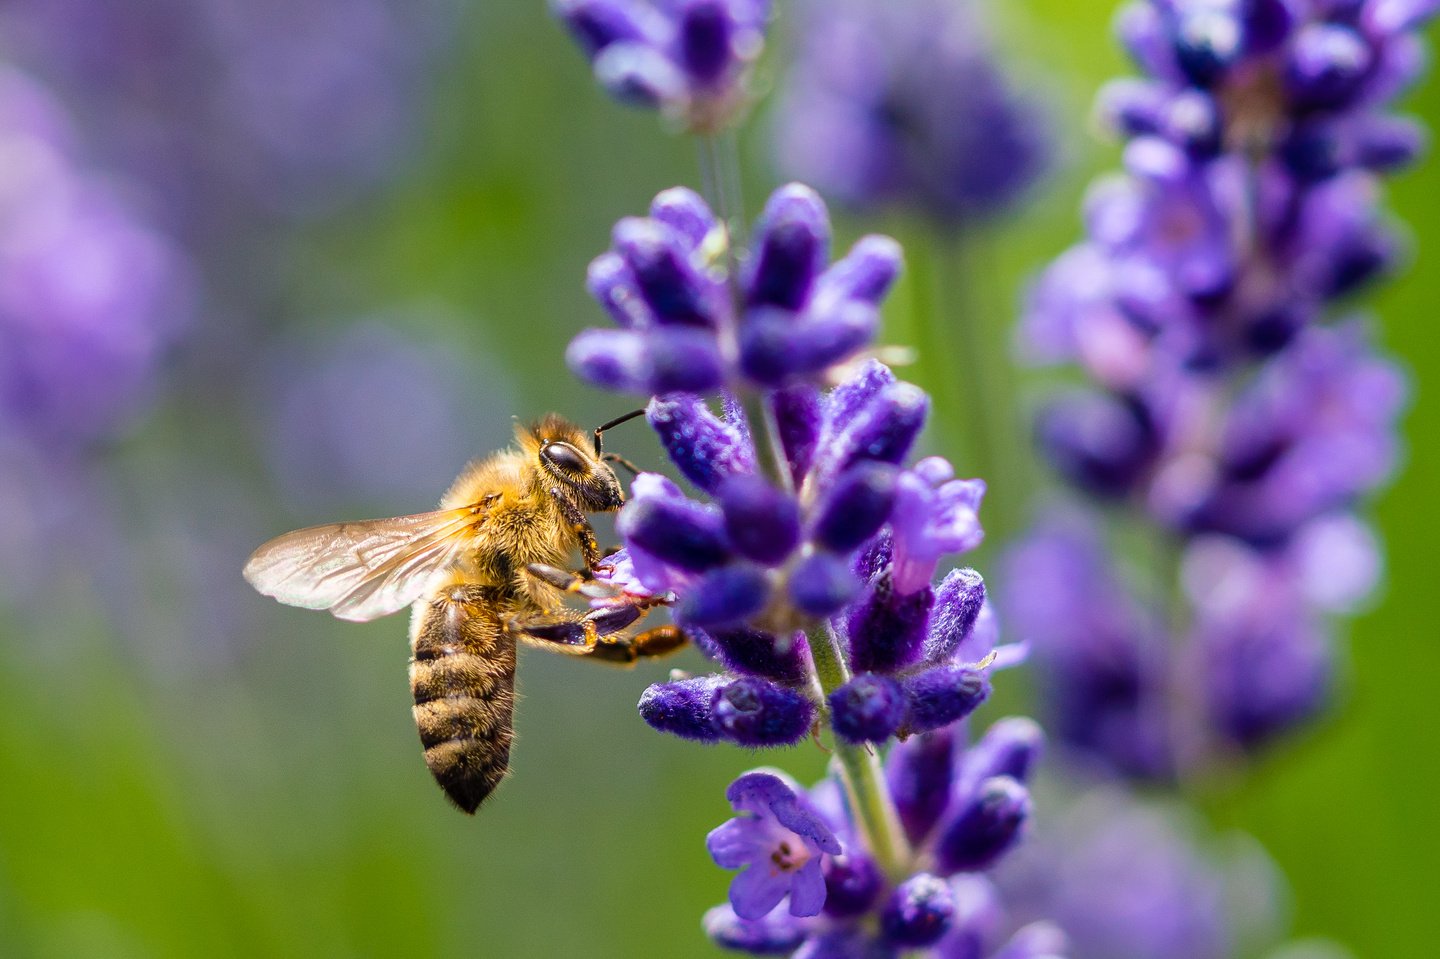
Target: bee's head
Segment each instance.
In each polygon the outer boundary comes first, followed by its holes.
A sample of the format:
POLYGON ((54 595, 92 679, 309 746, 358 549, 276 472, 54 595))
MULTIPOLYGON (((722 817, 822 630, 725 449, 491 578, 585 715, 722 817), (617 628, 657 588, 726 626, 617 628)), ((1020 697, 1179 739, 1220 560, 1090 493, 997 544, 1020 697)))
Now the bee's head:
POLYGON ((533 458, 546 485, 557 487, 577 506, 587 512, 614 512, 624 504, 624 494, 616 474, 600 454, 598 444, 592 436, 558 415, 550 414, 527 428, 517 428, 517 434, 524 452, 533 458))

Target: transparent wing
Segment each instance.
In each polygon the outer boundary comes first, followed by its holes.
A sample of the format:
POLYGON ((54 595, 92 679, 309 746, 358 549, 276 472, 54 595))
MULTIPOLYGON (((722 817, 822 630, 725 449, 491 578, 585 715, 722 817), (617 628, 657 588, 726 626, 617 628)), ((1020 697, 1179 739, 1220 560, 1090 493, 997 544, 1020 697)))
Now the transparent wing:
POLYGON ((327 609, 338 618, 353 621, 367 621, 401 610, 420 597, 434 574, 452 564, 460 551, 474 542, 484 518, 483 509, 467 507, 384 519, 333 524, 294 531, 271 540, 255 551, 244 569, 244 577, 256 590, 285 604, 313 609, 327 609))

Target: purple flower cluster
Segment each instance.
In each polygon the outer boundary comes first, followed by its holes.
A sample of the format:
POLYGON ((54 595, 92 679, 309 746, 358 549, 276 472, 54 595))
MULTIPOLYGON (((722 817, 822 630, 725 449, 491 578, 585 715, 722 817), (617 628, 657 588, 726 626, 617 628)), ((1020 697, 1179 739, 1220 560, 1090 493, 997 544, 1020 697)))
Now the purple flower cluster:
POLYGON ((7 159, 0 167, 0 433, 8 443, 16 438, 55 459, 113 436, 129 424, 151 394, 162 358, 184 327, 190 292, 188 268, 176 247, 129 208, 118 185, 87 168, 80 159, 67 114, 36 82, 8 68, 0 72, 0 149, 7 159))
POLYGON ((1071 484, 1099 498, 1123 502, 1162 529, 1183 581, 1130 598, 1130 587, 1091 555, 1103 548, 1044 532, 1015 560, 1016 575, 1079 574, 1110 598, 1107 610, 1057 578, 1031 579, 1017 604, 1055 687, 1061 737, 1127 771, 1160 774, 1233 747, 1252 749, 1308 718, 1324 703, 1330 667, 1323 612, 1352 605, 1375 572, 1369 535, 1350 535, 1342 548, 1317 559, 1309 545, 1337 529, 1356 530, 1355 505, 1386 480, 1396 459, 1395 425, 1407 393, 1402 373, 1373 349, 1361 320, 1334 317, 1344 300, 1393 263, 1398 246, 1378 207, 1378 177, 1415 157, 1422 138, 1414 125, 1383 110, 1420 69, 1417 27, 1440 8, 1428 0, 1329 2, 1137 0, 1123 8, 1119 32, 1148 76, 1112 83, 1101 95, 1101 113, 1125 139, 1125 173, 1096 183, 1086 203, 1087 240, 1059 257, 1037 283, 1024 324, 1027 347, 1041 361, 1079 363, 1095 383, 1058 393, 1037 415, 1037 439, 1046 458, 1071 484), (1037 614, 1030 599, 1041 593, 1055 610, 1037 614), (1182 632, 1183 645, 1166 646, 1164 630, 1182 632), (1203 676, 1203 694, 1178 688, 1203 676))
MULTIPOLYGON (((1024 650, 996 645, 981 575, 963 568, 932 584, 942 558, 979 545, 982 481, 956 479, 949 463, 935 456, 904 466, 929 410, 926 395, 867 354, 878 324, 878 307, 900 266, 900 251, 891 239, 867 236, 842 260, 829 264, 827 210, 812 190, 792 184, 775 192, 765 207, 750 254, 728 249, 724 230, 697 195, 678 188, 659 194, 648 218, 621 220, 612 249, 590 265, 589 288, 621 328, 585 331, 571 344, 567 358, 582 378, 614 390, 653 394, 646 416, 681 474, 709 498, 700 501, 658 473, 640 473, 615 524, 625 547, 602 565, 593 618, 633 617, 632 598, 671 605, 677 622, 721 671, 654 684, 642 695, 639 712, 656 729, 699 742, 725 741, 752 748, 791 745, 828 728, 838 756, 837 778, 808 795, 773 771, 747 772, 728 794, 740 817, 711 833, 710 850, 721 866, 743 869, 731 889, 731 904, 706 918, 715 941, 744 950, 820 957, 934 947, 938 956, 988 956, 998 940, 997 908, 986 881, 971 874, 987 869, 1013 845, 1030 813, 1026 779, 1038 748, 1039 730, 1026 719, 1001 723, 961 762, 952 729, 990 694, 989 670, 1018 661, 1024 650), (886 780, 872 749, 898 737, 886 780)), ((1060 949, 1054 930, 1038 926, 997 954, 1019 959, 1060 949)))
POLYGON ((899 202, 950 225, 996 214, 1013 204, 1046 170, 1052 153, 1041 111, 1002 71, 976 2, 948 0, 811 0, 796 5, 796 56, 780 92, 774 125, 779 165, 786 172, 851 205, 869 208, 899 202))
POLYGON ((745 105, 747 70, 762 50, 769 1, 761 0, 554 0, 553 6, 591 62, 597 81, 612 95, 622 101, 655 108, 683 120, 690 131, 708 133, 725 127, 745 105))
POLYGON ((920 866, 899 877, 887 876, 859 836, 840 783, 832 776, 807 792, 778 770, 758 770, 743 774, 726 793, 738 816, 712 831, 706 843, 718 866, 741 870, 732 883, 729 903, 709 910, 703 922, 707 932, 720 946, 749 953, 821 957, 925 955, 945 959, 1037 959, 1061 956, 1066 947, 1065 936, 1049 922, 1037 921, 1014 932, 994 886, 982 873, 1010 852, 1029 817, 1030 799, 1025 785, 1036 762, 1041 738, 1037 725, 1025 719, 1000 720, 970 749, 953 726, 911 738, 892 749, 884 769, 908 841, 920 866))
POLYGON ((1237 833, 1207 839, 1199 821, 1184 808, 1156 801, 1141 801, 1113 785, 1089 789, 1075 796, 1035 828, 1031 839, 998 869, 994 879, 1017 922, 1034 915, 1052 919, 1066 930, 1074 959, 1228 959, 1262 954, 1258 947, 1273 943, 1282 926, 1285 889, 1274 865, 1252 838, 1237 833))
MULTIPOLYGON (((843 259, 828 265, 830 229, 825 205, 810 188, 794 183, 773 193, 758 224, 752 259, 732 277, 726 232, 701 197, 683 187, 664 191, 655 198, 648 217, 621 219, 614 228, 612 249, 590 263, 588 286, 621 329, 584 331, 571 345, 566 358, 579 376, 602 388, 651 395, 711 393, 723 387, 772 388, 814 380, 858 354, 871 342, 879 326, 878 307, 900 269, 900 247, 887 237, 865 236, 843 259)), ((910 413, 912 440, 924 410, 910 413)), ((795 428, 814 430, 816 423, 799 423, 795 428)))
MULTIPOLYGON (((641 715, 657 729, 701 742, 728 741, 752 747, 792 744, 804 738, 822 711, 838 736, 850 743, 874 743, 947 725, 973 711, 989 695, 988 669, 1017 661, 1016 649, 994 649, 995 630, 984 604, 984 580, 972 569, 953 570, 935 587, 930 581, 942 555, 972 548, 982 538, 976 512, 983 483, 952 479, 948 463, 934 457, 902 470, 890 460, 902 458, 920 424, 908 416, 913 387, 895 381, 887 369, 873 361, 832 393, 816 422, 790 422, 792 439, 804 424, 820 454, 814 466, 797 477, 798 494, 783 492, 752 472, 703 475, 691 451, 719 445, 715 436, 688 448, 680 439, 731 427, 694 398, 656 398, 650 417, 687 476, 716 497, 713 504, 688 499, 672 482, 652 473, 640 475, 616 526, 626 543, 622 573, 649 594, 676 594, 675 618, 724 672, 651 685, 640 702, 641 715), (819 621, 842 648, 851 678, 816 702, 807 629, 819 621)), ((745 452, 730 467, 753 464, 753 453, 745 452)))

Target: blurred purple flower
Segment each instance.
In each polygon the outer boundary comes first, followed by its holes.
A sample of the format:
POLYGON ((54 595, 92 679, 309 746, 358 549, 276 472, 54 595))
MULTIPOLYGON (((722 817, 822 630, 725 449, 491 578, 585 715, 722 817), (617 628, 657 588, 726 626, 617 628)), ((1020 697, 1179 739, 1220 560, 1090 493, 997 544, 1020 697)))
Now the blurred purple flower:
POLYGON ((863 208, 898 202, 950 225, 993 216, 1011 206, 1049 168, 1052 151, 1040 105, 1003 72, 998 51, 985 31, 979 3, 933 0, 893 3, 882 0, 814 0, 796 5, 796 59, 782 85, 774 125, 780 168, 840 201, 863 208))
POLYGON ((1195 825, 1171 808, 1138 802, 1117 789, 1097 789, 1068 799, 997 872, 997 880, 1014 920, 1047 916, 1068 932, 1073 959, 1230 959, 1255 940, 1273 937, 1284 892, 1273 866, 1256 844, 1238 835, 1218 848, 1202 850, 1197 841, 1195 825))
POLYGON ((1042 573, 1024 584, 1066 599, 1073 615, 1037 622, 1017 581, 1011 606, 1033 631, 1065 742, 1100 753, 1112 766, 1148 775, 1202 762, 1233 745, 1250 750, 1315 714, 1328 696, 1332 666, 1324 613, 1352 606, 1374 586, 1376 561, 1350 510, 1387 480, 1398 455, 1397 422, 1408 388, 1396 365, 1376 352, 1361 321, 1336 319, 1340 303, 1397 261, 1398 244, 1379 204, 1379 177, 1415 159, 1422 140, 1416 127, 1385 112, 1420 67, 1417 31, 1440 7, 1361 0, 1340 4, 1129 0, 1118 22, 1119 34, 1147 76, 1112 83, 1100 94, 1101 117, 1125 140, 1124 173, 1097 181, 1085 202, 1086 239, 1053 262, 1032 293, 1021 331, 1033 360, 1078 363, 1097 383, 1054 395, 1040 410, 1035 433, 1042 453, 1066 480, 1088 493, 1121 503, 1163 529, 1169 560, 1154 571, 1154 584, 1137 603, 1106 584, 1093 596, 1075 595, 1059 583, 1106 568, 1099 548, 1042 534, 1016 561, 1042 573), (1325 530, 1344 531, 1333 566, 1314 559, 1325 530), (1203 709, 1176 679, 1203 676, 1203 709), (1185 595, 1173 582, 1181 556, 1189 568, 1185 595), (1147 638, 1167 628, 1183 634, 1170 644, 1147 638))
POLYGON ((12 0, 0 19, 13 57, 49 80, 78 111, 97 145, 110 152, 104 159, 151 185, 175 225, 211 237, 251 218, 258 207, 272 216, 295 217, 333 208, 393 168, 414 126, 413 102, 427 51, 442 19, 434 6, 421 13, 395 0, 314 0, 300 5, 277 0, 140 0, 98 7, 83 0, 12 0))
POLYGON ((0 71, 0 149, 8 159, 0 170, 0 431, 21 434, 48 452, 80 448, 112 437, 129 425, 151 396, 164 357, 187 323, 191 293, 189 267, 175 247, 130 210, 118 185, 83 167, 75 154, 67 116, 42 88, 16 71, 0 71))
POLYGON ((747 104, 747 70, 762 51, 770 0, 552 0, 552 8, 570 31, 591 63, 597 80, 616 100, 656 108, 683 120, 691 131, 712 133, 729 125, 747 104))

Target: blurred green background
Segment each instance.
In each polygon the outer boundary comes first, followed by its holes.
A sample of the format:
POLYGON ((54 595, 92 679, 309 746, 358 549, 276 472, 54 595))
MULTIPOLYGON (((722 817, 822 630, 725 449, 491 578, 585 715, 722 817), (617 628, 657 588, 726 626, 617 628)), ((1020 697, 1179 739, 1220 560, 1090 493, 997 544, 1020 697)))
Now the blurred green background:
MULTIPOLYGON (((722 792, 735 773, 760 763, 782 764, 804 782, 820 776, 825 757, 809 745, 776 756, 686 745, 645 728, 633 704, 664 666, 626 672, 525 652, 512 778, 473 821, 448 809, 424 768, 411 724, 403 617, 354 626, 254 596, 239 575, 246 552, 268 537, 302 524, 428 509, 466 458, 507 444, 510 418, 554 409, 593 423, 626 410, 623 399, 585 390, 563 368, 563 348, 575 331, 603 320, 581 286, 587 261, 606 247, 613 220, 642 211, 659 188, 699 182, 694 145, 602 97, 570 41, 539 2, 457 6, 424 62, 425 83, 395 174, 378 187, 324 214, 237 240, 215 299, 242 307, 202 309, 195 347, 182 347, 148 416, 96 460, 94 472, 124 546, 103 553, 80 522, 42 592, 3 611, 0 651, 0 956, 446 955, 631 957, 713 954, 698 928, 701 912, 723 899, 730 875, 710 864, 703 835, 730 814, 722 792), (406 464, 390 486, 311 465, 298 481, 268 460, 275 405, 298 357, 370 327, 449 362, 459 408, 370 431, 371 410, 357 401, 328 415, 366 451, 338 464, 406 464)), ((1374 300, 1383 342, 1413 371, 1416 398, 1406 420, 1407 463, 1375 509, 1389 557, 1385 596, 1345 630, 1350 656, 1342 702, 1329 719, 1205 801, 1214 823, 1253 832, 1290 877, 1296 933, 1334 937, 1363 958, 1431 955, 1440 840, 1433 800, 1440 783, 1434 687, 1440 670, 1440 591, 1434 587, 1435 493, 1440 487, 1440 417, 1429 385, 1440 381, 1440 341, 1431 325, 1440 287, 1440 164, 1432 161, 1394 181, 1389 203, 1413 233, 1413 263, 1374 300)), ((1079 235, 1078 202, 1087 178, 1116 160, 1084 120, 1097 85, 1126 69, 1109 31, 1110 1, 1027 0, 1006 5, 1002 35, 1018 62, 1052 98, 1064 167, 1022 215, 982 238, 988 268, 970 279, 996 363, 1002 359, 1024 279, 1079 235)), ((749 214, 772 185, 763 109, 741 135, 749 214)), ((644 429, 627 427, 611 441, 647 468, 662 465, 644 429)), ((1440 83, 1430 78, 1407 108, 1440 126, 1440 83)), ((966 461, 964 437, 931 433, 928 447, 966 461)), ((905 342, 907 288, 893 302, 891 341, 905 342)), ((841 243, 877 225, 839 217, 841 243)), ((404 368, 383 384, 406 391, 404 368)), ((914 234, 894 219, 880 228, 914 234)))

